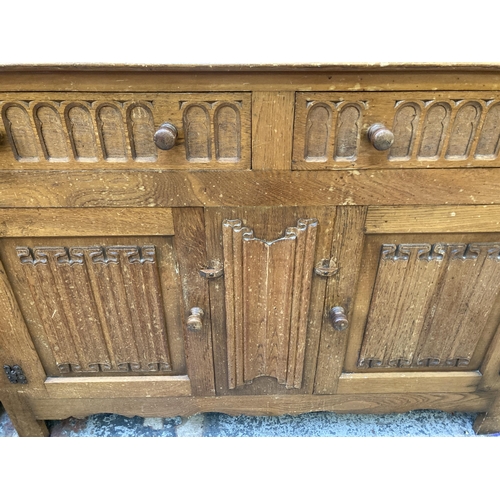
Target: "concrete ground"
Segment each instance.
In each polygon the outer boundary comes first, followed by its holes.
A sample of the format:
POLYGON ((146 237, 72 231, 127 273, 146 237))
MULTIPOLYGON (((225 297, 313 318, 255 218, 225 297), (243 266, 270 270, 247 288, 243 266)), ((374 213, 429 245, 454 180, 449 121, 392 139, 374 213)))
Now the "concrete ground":
MULTIPOLYGON (((51 437, 242 437, 411 437, 460 437, 475 436, 472 425, 477 415, 472 413, 450 413, 426 410, 417 410, 402 414, 372 415, 344 414, 336 414, 328 412, 319 412, 294 416, 267 417, 231 416, 219 413, 205 413, 186 418, 149 418, 135 417, 131 418, 110 414, 95 415, 82 419, 71 418, 61 421, 48 421, 51 437)), ((0 407, 0 437, 18 436, 5 411, 0 407)))

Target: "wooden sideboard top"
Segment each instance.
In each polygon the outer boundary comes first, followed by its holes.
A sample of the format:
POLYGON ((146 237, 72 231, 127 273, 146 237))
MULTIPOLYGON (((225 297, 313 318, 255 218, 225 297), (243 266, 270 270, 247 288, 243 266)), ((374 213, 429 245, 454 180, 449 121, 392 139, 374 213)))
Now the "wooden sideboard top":
POLYGON ((18 64, 0 65, 0 91, 79 91, 102 92, 116 91, 145 92, 251 91, 347 91, 494 90, 500 89, 500 63, 427 63, 389 63, 312 64, 257 64, 197 65, 101 64, 18 64))
POLYGON ((199 71, 264 71, 268 72, 285 71, 331 71, 335 72, 350 71, 375 71, 379 72, 416 70, 423 71, 479 71, 483 70, 494 71, 500 71, 500 62, 470 62, 454 63, 450 62, 432 63, 401 62, 397 63, 372 62, 358 63, 314 63, 306 63, 284 64, 279 63, 273 64, 266 63, 260 64, 137 64, 78 63, 20 64, 0 64, 0 71, 66 71, 70 70, 89 71, 184 71, 192 72, 199 71))

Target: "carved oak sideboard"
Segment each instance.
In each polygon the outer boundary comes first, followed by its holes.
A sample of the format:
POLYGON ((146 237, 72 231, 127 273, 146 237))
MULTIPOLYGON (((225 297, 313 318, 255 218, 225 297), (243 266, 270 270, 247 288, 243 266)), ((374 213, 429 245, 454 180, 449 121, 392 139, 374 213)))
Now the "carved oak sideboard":
POLYGON ((0 71, 0 311, 0 398, 20 435, 47 435, 44 420, 103 413, 164 417, 216 410, 232 414, 273 415, 321 411, 379 413, 426 409, 477 412, 476 432, 500 432, 500 66, 401 66, 347 66, 165 67, 2 67, 0 71))

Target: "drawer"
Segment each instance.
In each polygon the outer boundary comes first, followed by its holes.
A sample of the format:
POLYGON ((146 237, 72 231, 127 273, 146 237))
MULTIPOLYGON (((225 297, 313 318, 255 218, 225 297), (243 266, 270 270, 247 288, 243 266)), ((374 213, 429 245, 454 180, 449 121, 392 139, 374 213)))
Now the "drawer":
POLYGON ((391 168, 496 167, 500 165, 498 155, 500 147, 500 96, 493 92, 297 92, 296 99, 293 157, 293 169, 300 170, 391 168), (394 134, 393 146, 384 151, 377 150, 368 139, 367 130, 375 123, 381 123, 394 134))
POLYGON ((67 169, 71 166, 79 169, 104 168, 151 168, 151 164, 160 169, 250 169, 251 119, 251 93, 130 93, 126 94, 74 93, 13 93, 0 96, 4 137, 0 150, 0 169, 67 169), (178 133, 174 146, 167 150, 158 149, 154 140, 155 133, 163 123, 170 123, 178 133))

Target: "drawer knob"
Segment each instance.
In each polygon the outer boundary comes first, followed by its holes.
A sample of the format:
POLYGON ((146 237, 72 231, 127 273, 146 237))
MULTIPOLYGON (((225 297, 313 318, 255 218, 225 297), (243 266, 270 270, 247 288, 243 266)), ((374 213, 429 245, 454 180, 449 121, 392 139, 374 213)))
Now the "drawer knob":
POLYGON ((346 314, 345 316, 345 311, 343 307, 333 307, 330 311, 329 315, 332 322, 334 328, 339 331, 344 331, 348 326, 348 322, 346 314))
POLYGON ((377 123, 370 126, 367 132, 368 138, 374 147, 376 149, 380 151, 388 150, 392 145, 394 141, 394 134, 381 123, 377 123))
POLYGON ((203 309, 197 307, 193 307, 190 311, 190 315, 187 320, 187 329, 192 332, 198 332, 202 330, 203 326, 203 319, 204 313, 203 309))
POLYGON ((168 122, 164 122, 160 127, 155 133, 153 138, 156 146, 162 150, 169 150, 173 148, 175 144, 178 134, 177 128, 172 124, 168 122))

